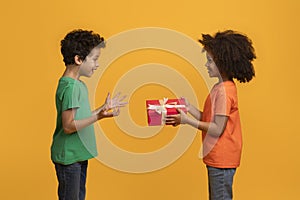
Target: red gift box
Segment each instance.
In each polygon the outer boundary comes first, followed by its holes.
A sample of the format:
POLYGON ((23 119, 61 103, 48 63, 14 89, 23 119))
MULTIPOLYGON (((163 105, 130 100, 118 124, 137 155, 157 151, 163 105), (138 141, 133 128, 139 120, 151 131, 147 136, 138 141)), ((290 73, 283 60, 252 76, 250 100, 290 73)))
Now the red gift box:
POLYGON ((185 100, 183 99, 169 99, 165 98, 162 100, 146 100, 147 113, 148 123, 149 126, 156 126, 164 124, 163 119, 163 115, 173 115, 178 114, 177 108, 179 108, 186 113, 187 111, 185 105, 186 107, 185 100))

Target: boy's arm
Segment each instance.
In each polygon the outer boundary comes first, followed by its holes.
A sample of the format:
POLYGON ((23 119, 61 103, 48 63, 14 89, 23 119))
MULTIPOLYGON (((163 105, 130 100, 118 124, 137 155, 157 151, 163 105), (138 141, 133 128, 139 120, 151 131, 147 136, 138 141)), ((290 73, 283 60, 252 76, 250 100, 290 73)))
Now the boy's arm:
POLYGON ((76 113, 76 109, 69 109, 62 112, 62 123, 64 131, 67 134, 71 134, 84 128, 96 122, 98 119, 97 115, 93 115, 90 117, 80 120, 74 120, 74 117, 76 113))
POLYGON ((92 124, 101 119, 115 116, 119 115, 120 111, 119 108, 113 110, 113 112, 108 112, 108 109, 106 108, 101 108, 103 109, 98 109, 94 112, 93 112, 91 116, 87 118, 79 120, 74 120, 74 117, 76 113, 76 109, 69 109, 65 111, 63 111, 62 116, 62 123, 64 131, 67 134, 71 134, 84 128, 92 124))
POLYGON ((87 118, 79 120, 74 120, 74 117, 76 113, 76 109, 69 109, 62 112, 62 123, 64 131, 67 134, 71 134, 84 128, 92 124, 101 119, 106 118, 117 116, 118 116, 120 112, 119 107, 123 107, 128 103, 123 101, 126 96, 124 96, 120 97, 120 93, 118 93, 115 97, 111 98, 110 97, 110 93, 108 93, 104 104, 100 107, 93 111, 91 116, 87 118), (112 109, 112 112, 108 112, 111 111, 112 109))

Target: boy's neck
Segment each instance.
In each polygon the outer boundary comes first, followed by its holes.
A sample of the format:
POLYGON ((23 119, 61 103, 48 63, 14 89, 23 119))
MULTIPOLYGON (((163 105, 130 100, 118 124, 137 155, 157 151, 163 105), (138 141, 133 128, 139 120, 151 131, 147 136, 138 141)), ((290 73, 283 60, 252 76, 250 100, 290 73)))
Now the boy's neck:
POLYGON ((80 75, 79 74, 79 67, 76 65, 67 65, 65 70, 63 74, 64 77, 69 77, 74 79, 79 80, 80 75))

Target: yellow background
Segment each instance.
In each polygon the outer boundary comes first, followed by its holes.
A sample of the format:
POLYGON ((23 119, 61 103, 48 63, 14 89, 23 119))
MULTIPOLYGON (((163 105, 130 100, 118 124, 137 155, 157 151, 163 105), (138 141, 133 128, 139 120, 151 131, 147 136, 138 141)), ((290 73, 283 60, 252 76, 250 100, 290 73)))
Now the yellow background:
MULTIPOLYGON (((265 0, 239 1, 241 0, 213 1, 183 1, 159 0, 145 1, 131 0, 127 1, 89 0, 84 1, 72 0, 54 0, 50 1, 34 0, 22 1, 1 1, 1 35, 0 39, 1 49, 1 124, 0 199, 36 199, 51 200, 56 199, 57 183, 54 168, 50 160, 50 146, 55 125, 56 114, 54 100, 57 82, 64 69, 59 49, 59 43, 66 33, 75 28, 91 29, 107 38, 126 30, 151 26, 169 28, 187 35, 195 40, 199 38, 201 33, 214 33, 219 30, 234 29, 245 33, 253 40, 258 59, 255 61, 256 77, 250 84, 238 84, 240 109, 243 128, 244 146, 241 165, 235 177, 234 190, 235 199, 251 200, 256 199, 268 200, 299 199, 300 178, 299 141, 300 143, 299 118, 299 79, 300 69, 298 60, 299 56, 300 32, 299 19, 300 3, 296 0, 277 1, 265 0)), ((90 162, 87 187, 87 199, 126 200, 138 199, 181 200, 207 199, 207 178, 205 166, 198 158, 198 153, 201 143, 199 133, 193 143, 181 158, 171 165, 158 171, 142 174, 132 174, 113 170, 94 159, 90 162)), ((181 58, 168 59, 174 56, 165 53, 150 51, 137 52, 121 58, 113 64, 123 66, 122 73, 135 65, 151 62, 161 62, 187 73, 179 64, 187 65, 181 58), (154 56, 141 56, 147 53, 154 56)), ((173 136, 174 129, 169 128, 171 137, 163 133, 148 140, 133 139, 117 132, 110 135, 111 141, 128 150, 138 152, 155 150, 168 142, 173 136)), ((97 92, 97 106, 101 103, 107 91, 112 88, 119 74, 113 76, 107 72, 101 81, 103 93, 97 92)), ((163 88, 149 85, 137 91, 132 97, 131 102, 144 101, 142 93, 157 90, 159 95, 171 92, 163 88)), ((203 101, 208 91, 202 88, 202 84, 191 78, 191 82, 199 94, 199 105, 202 109, 203 101)), ((137 113, 132 110, 133 118, 140 122, 137 113)))

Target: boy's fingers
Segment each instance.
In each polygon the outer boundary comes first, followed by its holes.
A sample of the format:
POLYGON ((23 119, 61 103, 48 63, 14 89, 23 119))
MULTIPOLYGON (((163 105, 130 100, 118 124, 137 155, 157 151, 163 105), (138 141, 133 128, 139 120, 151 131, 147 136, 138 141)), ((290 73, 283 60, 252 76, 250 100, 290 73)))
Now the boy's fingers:
POLYGON ((126 95, 122 96, 119 100, 120 101, 124 100, 127 96, 128 95, 126 95))
POLYGON ((110 92, 108 92, 105 102, 107 103, 105 104, 110 104, 110 92))
POLYGON ((123 107, 129 103, 127 102, 120 102, 118 105, 118 107, 123 107))
POLYGON ((110 92, 108 92, 106 99, 110 99, 110 92))
POLYGON ((118 108, 116 109, 114 109, 113 114, 113 116, 118 116, 120 112, 120 109, 118 108))
POLYGON ((115 102, 113 106, 112 104, 113 107, 111 108, 123 107, 129 103, 127 102, 115 102))
POLYGON ((119 92, 112 98, 114 99, 118 99, 118 97, 119 97, 121 93, 119 92))

